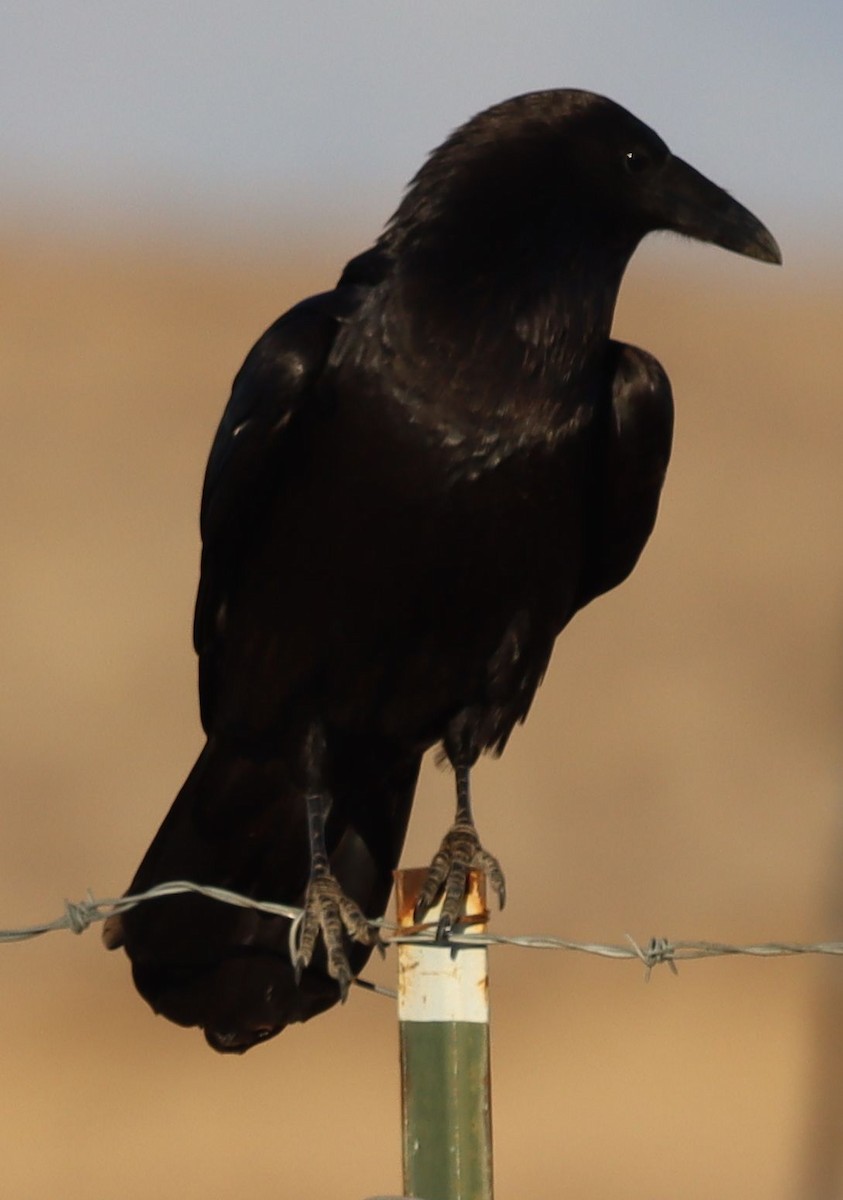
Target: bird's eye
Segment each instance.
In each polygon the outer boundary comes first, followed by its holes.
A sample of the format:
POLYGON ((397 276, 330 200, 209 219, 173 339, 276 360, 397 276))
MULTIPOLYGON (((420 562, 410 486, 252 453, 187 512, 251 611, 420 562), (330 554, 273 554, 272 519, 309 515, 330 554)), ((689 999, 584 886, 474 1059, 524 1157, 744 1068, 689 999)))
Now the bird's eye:
POLYGON ((624 160, 626 169, 633 174, 637 174, 648 169, 652 164, 652 158, 646 151, 640 150, 633 150, 626 152, 624 160))

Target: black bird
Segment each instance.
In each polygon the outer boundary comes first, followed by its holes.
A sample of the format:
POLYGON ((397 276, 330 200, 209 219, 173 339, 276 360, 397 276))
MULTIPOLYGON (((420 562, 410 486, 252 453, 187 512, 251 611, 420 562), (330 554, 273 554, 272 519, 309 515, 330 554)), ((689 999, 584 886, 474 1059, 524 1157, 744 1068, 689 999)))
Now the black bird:
POLYGON ((581 607, 627 578, 652 531, 671 446, 673 406, 669 379, 649 353, 609 338, 623 271, 640 240, 652 230, 672 230, 768 262, 782 261, 775 240, 753 215, 669 150, 654 132, 614 102, 586 91, 552 90, 520 96, 487 109, 458 129, 422 166, 375 246, 348 263, 335 289, 305 300, 276 321, 252 349, 239 373, 211 450, 201 508, 203 550, 194 631, 205 747, 137 871, 130 894, 175 878, 223 886, 256 898, 307 906, 299 951, 290 958, 288 921, 191 895, 147 902, 108 923, 106 942, 126 947, 139 991, 156 1011, 181 1024, 201 1026, 214 1049, 239 1052, 336 1003, 372 952, 367 919, 383 915, 403 842, 422 754, 439 742, 456 774, 457 816, 434 861, 420 910, 445 890, 444 926, 456 918, 470 866, 486 870, 502 904, 504 876, 478 842, 469 801, 469 771, 482 751, 501 752, 515 724, 523 720, 547 666, 555 638, 581 607))

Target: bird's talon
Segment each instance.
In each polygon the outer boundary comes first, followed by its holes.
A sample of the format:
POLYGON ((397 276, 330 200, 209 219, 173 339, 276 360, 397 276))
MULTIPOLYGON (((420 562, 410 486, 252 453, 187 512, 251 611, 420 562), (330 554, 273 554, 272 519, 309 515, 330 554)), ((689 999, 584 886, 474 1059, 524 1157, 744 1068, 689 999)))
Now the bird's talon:
POLYGON ((353 941, 366 945, 376 942, 377 934, 357 904, 343 893, 337 880, 326 868, 312 875, 306 896, 301 931, 294 963, 296 985, 300 983, 303 970, 310 965, 318 936, 321 931, 327 957, 327 972, 338 984, 342 1003, 347 999, 353 977, 343 940, 345 933, 353 941))
POLYGON ((340 951, 329 953, 328 966, 328 973, 337 982, 340 993, 340 1001, 344 1004, 348 997, 352 979, 351 973, 344 952, 340 951))
POLYGON ((414 910, 414 921, 421 923, 428 910, 432 907, 438 896, 442 896, 441 909, 436 930, 436 941, 446 941, 449 934, 460 919, 468 887, 468 876, 471 871, 482 871, 495 895, 502 910, 506 899, 505 879, 498 860, 481 846, 475 828, 460 822, 449 830, 432 862, 414 910))

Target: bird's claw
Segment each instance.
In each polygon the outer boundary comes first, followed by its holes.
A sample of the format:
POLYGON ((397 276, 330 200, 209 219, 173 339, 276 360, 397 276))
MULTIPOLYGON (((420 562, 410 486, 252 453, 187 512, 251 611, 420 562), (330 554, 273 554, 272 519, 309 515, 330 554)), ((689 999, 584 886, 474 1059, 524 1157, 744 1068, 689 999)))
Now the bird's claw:
POLYGON ((468 876, 471 871, 482 871, 498 899, 499 907, 503 909, 506 899, 506 888, 504 874, 497 859, 482 847, 473 823, 457 822, 446 834, 432 862, 415 906, 414 919, 420 922, 441 892, 442 901, 436 936, 438 940, 444 940, 452 927, 460 917, 468 887, 468 876))
POLYGON ((365 945, 379 944, 379 937, 358 905, 343 892, 337 880, 328 870, 313 871, 308 887, 293 962, 296 984, 300 982, 303 970, 310 964, 320 931, 325 945, 328 973, 338 984, 342 1003, 346 1000, 353 978, 344 944, 344 933, 353 940, 365 945))

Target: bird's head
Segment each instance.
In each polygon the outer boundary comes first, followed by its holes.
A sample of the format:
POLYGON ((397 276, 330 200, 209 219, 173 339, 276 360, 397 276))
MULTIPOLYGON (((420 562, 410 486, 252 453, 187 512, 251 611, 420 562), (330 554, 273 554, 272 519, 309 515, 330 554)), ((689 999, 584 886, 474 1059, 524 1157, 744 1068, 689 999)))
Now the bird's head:
POLYGON ((671 230, 766 262, 781 262, 780 251, 771 234, 753 214, 671 151, 656 133, 615 102, 589 92, 564 88, 517 96, 482 112, 460 127, 433 153, 415 177, 389 228, 406 249, 433 247, 456 269, 461 260, 476 270, 483 261, 501 265, 523 263, 530 253, 575 252, 580 247, 622 268, 643 236, 654 230, 671 230))
POLYGON ((670 230, 765 262, 781 263, 781 254, 777 243, 765 226, 745 207, 670 150, 655 132, 616 103, 590 93, 566 93, 578 99, 580 117, 569 122, 571 134, 567 144, 568 169, 574 190, 582 195, 586 212, 591 212, 598 227, 610 238, 612 229, 637 241, 651 231, 670 230))

